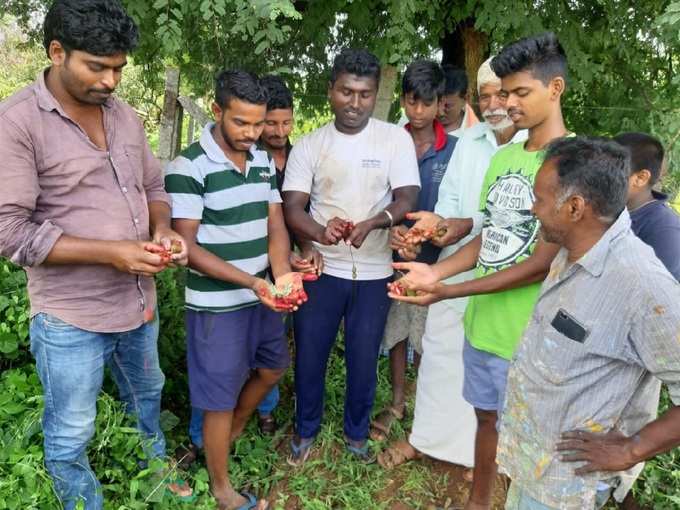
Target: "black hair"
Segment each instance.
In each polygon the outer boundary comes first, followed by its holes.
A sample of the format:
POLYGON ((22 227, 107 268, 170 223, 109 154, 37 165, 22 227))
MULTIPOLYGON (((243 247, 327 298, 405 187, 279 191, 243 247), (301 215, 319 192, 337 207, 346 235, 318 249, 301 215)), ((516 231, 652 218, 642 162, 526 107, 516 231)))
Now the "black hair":
POLYGON ((245 102, 259 105, 266 104, 268 100, 268 96, 267 91, 255 75, 246 71, 238 69, 224 70, 217 75, 215 82, 215 102, 223 109, 228 107, 229 102, 232 98, 236 98, 245 102))
POLYGON ((442 68, 445 80, 445 83, 443 95, 450 95, 457 94, 463 97, 467 93, 468 85, 468 79, 464 70, 455 67, 451 65, 445 64, 442 68))
POLYGON ((291 92, 282 78, 276 75, 266 75, 260 78, 260 83, 266 90, 268 95, 267 106, 267 111, 278 109, 293 109, 293 97, 291 92))
POLYGON ((616 142, 628 149, 631 159, 631 173, 636 173, 645 169, 649 171, 651 175, 649 185, 653 186, 660 178, 664 157, 664 148, 659 140, 645 133, 635 132, 626 132, 613 137, 616 142))
POLYGON ((435 62, 428 60, 415 60, 405 70, 402 80, 402 94, 404 95, 412 93, 415 100, 421 100, 427 102, 432 102, 438 100, 444 94, 444 75, 440 66, 435 62))
POLYGON ((139 32, 134 20, 128 15, 118 0, 55 0, 47 12, 43 27, 43 44, 49 57, 49 47, 52 40, 57 40, 67 52, 76 50, 99 56, 109 56, 121 53, 129 53, 135 49, 139 40, 139 32))
POLYGON ((375 79, 377 87, 379 85, 380 77, 380 63, 377 57, 365 49, 344 49, 335 57, 332 68, 330 78, 331 85, 334 84, 338 77, 342 74, 352 74, 361 77, 370 77, 375 79))
POLYGON ((535 78, 541 81, 547 86, 554 77, 562 77, 566 82, 568 73, 567 68, 567 59, 563 48, 555 34, 551 32, 547 32, 538 35, 521 39, 506 46, 491 62, 491 66, 496 75, 501 78, 522 71, 530 72, 535 78))
POLYGON ((605 138, 580 136, 561 138, 551 143, 546 150, 545 161, 552 160, 557 170, 559 182, 559 191, 562 198, 575 194, 582 196, 591 206, 594 212, 604 221, 613 222, 626 205, 630 164, 630 158, 627 150, 612 140, 605 138))

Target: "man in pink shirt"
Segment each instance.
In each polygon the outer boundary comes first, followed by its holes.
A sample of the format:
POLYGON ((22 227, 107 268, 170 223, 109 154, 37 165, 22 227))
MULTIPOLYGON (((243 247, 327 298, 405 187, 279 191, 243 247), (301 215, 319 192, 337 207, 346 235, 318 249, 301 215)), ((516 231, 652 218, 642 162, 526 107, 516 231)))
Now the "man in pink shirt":
POLYGON ((160 400, 164 381, 157 355, 158 320, 153 276, 171 264, 186 264, 187 252, 183 239, 170 229, 169 198, 164 191, 162 172, 145 139, 144 130, 133 109, 112 96, 127 62, 126 56, 138 43, 138 31, 133 21, 116 0, 56 0, 49 9, 44 24, 44 45, 52 65, 38 76, 37 81, 0 103, 0 254, 26 269, 31 310, 30 344, 45 395, 43 422, 45 461, 65 510, 72 510, 82 501, 86 510, 100 510, 103 506, 102 489, 88 463, 86 448, 95 430, 96 400, 101 388, 105 366, 109 366, 127 411, 135 416, 139 430, 148 441, 147 456, 165 456, 165 442, 159 424, 160 400))

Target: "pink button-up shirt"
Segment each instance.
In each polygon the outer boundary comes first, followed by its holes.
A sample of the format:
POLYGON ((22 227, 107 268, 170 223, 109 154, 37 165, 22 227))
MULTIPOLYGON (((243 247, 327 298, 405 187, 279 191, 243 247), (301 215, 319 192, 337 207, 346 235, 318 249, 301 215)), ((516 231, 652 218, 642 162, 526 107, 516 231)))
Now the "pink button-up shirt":
POLYGON ((108 151, 98 148, 85 133, 64 111, 45 85, 45 73, 40 73, 37 81, 0 103, 0 254, 26 268, 32 316, 43 311, 82 329, 98 332, 121 332, 136 328, 144 322, 145 313, 156 308, 154 279, 120 272, 108 265, 53 265, 43 263, 61 234, 90 239, 107 240, 150 240, 148 201, 171 202, 164 190, 161 168, 148 146, 143 128, 133 108, 112 97, 102 107, 108 151))

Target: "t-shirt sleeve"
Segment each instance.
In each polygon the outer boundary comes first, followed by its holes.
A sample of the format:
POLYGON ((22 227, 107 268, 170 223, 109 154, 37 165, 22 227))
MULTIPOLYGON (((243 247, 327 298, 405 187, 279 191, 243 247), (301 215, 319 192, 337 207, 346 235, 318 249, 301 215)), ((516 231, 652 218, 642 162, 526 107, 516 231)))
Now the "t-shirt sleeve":
POLYGON ((392 132, 385 134, 391 137, 394 149, 392 153, 392 158, 390 162, 389 177, 389 182, 392 190, 408 186, 421 186, 416 153, 414 144, 412 139, 406 130, 391 126, 392 132))
POLYGON ((282 188, 282 192, 291 191, 298 191, 310 194, 311 192, 314 174, 313 163, 310 154, 311 152, 308 147, 309 142, 309 138, 304 138, 297 142, 293 147, 289 155, 286 166, 285 177, 282 188))
POLYGON ((272 204, 281 203, 282 201, 281 196, 278 190, 277 179, 276 167, 273 158, 269 159, 270 181, 270 192, 269 203, 272 204))
POLYGON ((166 192, 170 195, 172 202, 172 218, 193 219, 202 219, 204 204, 203 196, 204 194, 204 186, 203 179, 197 166, 190 160, 183 156, 179 156, 167 165, 165 172, 165 184, 166 192))
POLYGON ((635 299, 637 310, 633 320, 630 335, 630 339, 645 368, 668 386, 670 396, 675 405, 680 405, 680 309, 677 305, 680 301, 680 286, 669 277, 660 274, 654 276, 652 281, 645 282, 646 295, 635 299))

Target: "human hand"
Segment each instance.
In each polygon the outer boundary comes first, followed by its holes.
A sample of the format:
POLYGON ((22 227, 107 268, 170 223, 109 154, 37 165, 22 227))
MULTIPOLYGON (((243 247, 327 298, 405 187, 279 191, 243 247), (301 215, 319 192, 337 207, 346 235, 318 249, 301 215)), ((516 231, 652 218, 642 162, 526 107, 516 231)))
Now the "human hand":
POLYGON ((439 282, 428 285, 411 285, 406 275, 398 280, 387 284, 389 297, 398 301, 424 306, 429 305, 444 299, 443 293, 443 285, 439 282))
POLYGON ((291 251, 290 263, 293 270, 304 274, 303 280, 310 281, 317 279, 322 274, 323 268, 323 257, 319 251, 315 248, 310 246, 303 249, 300 254, 291 251), (314 278, 310 278, 309 276, 314 276, 314 278))
POLYGON ((119 271, 126 273, 145 276, 151 276, 163 270, 167 267, 167 260, 165 256, 166 250, 161 246, 151 242, 127 240, 113 241, 112 248, 109 254, 110 258, 109 263, 119 271))
POLYGON ((186 266, 188 262, 188 248, 184 238, 170 228, 164 227, 159 227, 154 232, 152 242, 163 247, 169 259, 170 264, 186 266))
POLYGON ((469 234, 472 229, 473 225, 471 218, 448 218, 439 222, 436 227, 436 233, 439 234, 431 238, 432 244, 441 248, 445 246, 451 245, 457 242, 464 237, 469 234))
POLYGON ((297 274, 300 281, 300 289, 302 278, 300 273, 287 273, 280 278, 282 286, 273 285, 261 278, 255 278, 251 287, 262 304, 276 312, 289 312, 296 311, 299 305, 297 304, 298 300, 306 301, 306 293, 303 300, 297 291, 290 297, 294 298, 289 300, 288 296, 294 293, 292 284, 287 290, 285 287, 283 277, 290 274, 297 274))
POLYGON ((412 244, 419 244, 428 240, 436 236, 437 230, 437 226, 443 218, 435 213, 427 211, 419 211, 415 212, 409 213, 406 216, 407 219, 416 221, 405 235, 405 242, 412 244))
POLYGON ((368 234, 375 229, 375 225, 373 221, 369 220, 364 220, 354 225, 345 241, 346 244, 354 246, 356 248, 360 248, 368 234))
POLYGON ((347 239, 353 227, 352 221, 342 219, 337 217, 333 217, 328 222, 319 242, 325 245, 336 245, 342 240, 347 239))
POLYGON ((638 436, 628 437, 615 429, 603 434, 599 434, 583 431, 571 431, 565 432, 560 436, 563 441, 556 443, 556 451, 561 452, 573 452, 561 454, 562 462, 581 462, 586 463, 573 471, 578 476, 596 472, 611 472, 628 470, 643 459, 636 459, 633 453, 633 447, 638 440, 638 436))

